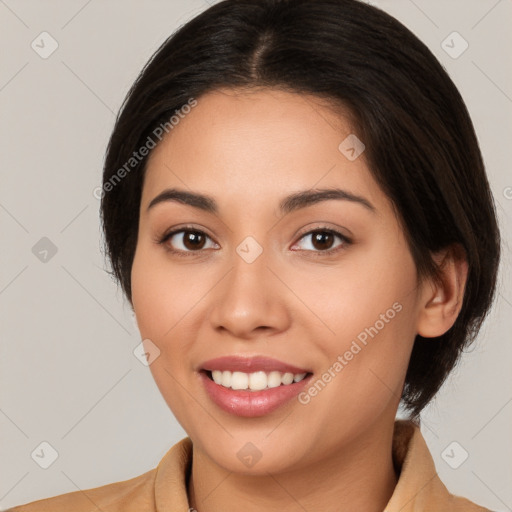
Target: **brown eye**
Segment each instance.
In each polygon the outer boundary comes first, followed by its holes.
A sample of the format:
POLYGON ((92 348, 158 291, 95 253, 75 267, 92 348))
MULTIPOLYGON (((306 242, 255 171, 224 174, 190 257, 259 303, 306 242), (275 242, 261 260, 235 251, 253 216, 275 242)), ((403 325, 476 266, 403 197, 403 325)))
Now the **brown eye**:
POLYGON ((187 249, 191 250, 195 250, 203 248, 206 238, 203 234, 199 232, 189 231, 184 231, 183 244, 187 249))
POLYGON ((163 245, 171 252, 184 254, 194 252, 199 252, 203 249, 219 248, 218 247, 211 238, 203 232, 198 230, 183 229, 172 232, 164 236, 162 240, 158 242, 163 245))
POLYGON ((324 231, 312 233, 312 244, 316 249, 321 250, 325 250, 330 249, 334 241, 334 236, 332 233, 324 231))
POLYGON ((325 254, 330 254, 351 244, 351 241, 347 237, 336 231, 331 229, 317 229, 304 234, 296 245, 301 250, 312 253, 316 253, 320 255, 325 254))

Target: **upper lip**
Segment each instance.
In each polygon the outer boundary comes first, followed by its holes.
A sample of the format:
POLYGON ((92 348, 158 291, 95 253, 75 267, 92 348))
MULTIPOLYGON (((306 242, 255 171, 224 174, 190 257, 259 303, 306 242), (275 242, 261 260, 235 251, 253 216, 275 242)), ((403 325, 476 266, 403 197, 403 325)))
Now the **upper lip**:
POLYGON ((233 372, 238 371, 247 373, 251 373, 259 371, 269 372, 274 371, 278 371, 282 373, 293 373, 295 374, 310 373, 309 370, 305 369, 271 358, 263 356, 243 357, 245 356, 225 356, 206 361, 200 365, 200 369, 211 371, 216 370, 233 372))

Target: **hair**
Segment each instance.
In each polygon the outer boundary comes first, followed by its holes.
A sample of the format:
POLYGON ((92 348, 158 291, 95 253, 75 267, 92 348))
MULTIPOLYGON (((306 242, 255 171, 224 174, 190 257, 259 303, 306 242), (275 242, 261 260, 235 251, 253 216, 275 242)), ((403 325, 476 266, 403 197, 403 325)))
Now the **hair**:
POLYGON ((473 125, 463 100, 449 76, 427 47, 411 32, 393 17, 376 8, 355 0, 224 0, 212 6, 182 26, 164 42, 147 63, 130 89, 119 112, 106 152, 101 203, 101 216, 105 239, 105 250, 112 267, 111 273, 132 305, 131 272, 137 240, 140 204, 147 156, 132 158, 171 117, 192 99, 221 88, 241 89, 272 88, 322 98, 350 112, 356 133, 366 146, 364 156, 371 173, 392 203, 403 229, 420 277, 440 275, 431 255, 444 248, 459 247, 468 263, 468 274, 461 310, 453 326, 444 335, 429 340, 416 335, 401 397, 410 419, 415 419, 437 392, 467 346, 474 340, 494 298, 500 251, 500 239, 494 203, 473 125))

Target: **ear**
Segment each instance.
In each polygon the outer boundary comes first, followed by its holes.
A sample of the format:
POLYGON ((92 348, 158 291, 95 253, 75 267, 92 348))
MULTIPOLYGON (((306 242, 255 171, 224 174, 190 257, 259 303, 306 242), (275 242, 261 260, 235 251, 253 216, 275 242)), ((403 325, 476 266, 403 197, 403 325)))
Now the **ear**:
POLYGON ((440 336, 449 330, 455 322, 462 306, 468 270, 468 266, 464 251, 460 244, 455 244, 433 255, 434 260, 439 269, 439 279, 426 279, 423 284, 417 330, 418 334, 427 338, 440 336))

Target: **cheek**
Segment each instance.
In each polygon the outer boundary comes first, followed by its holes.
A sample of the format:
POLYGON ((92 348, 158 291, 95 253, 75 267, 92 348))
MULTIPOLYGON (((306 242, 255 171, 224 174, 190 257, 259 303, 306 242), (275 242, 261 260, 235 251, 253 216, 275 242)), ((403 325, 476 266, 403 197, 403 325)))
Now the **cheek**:
POLYGON ((139 247, 132 266, 132 295, 133 305, 142 339, 148 339, 157 346, 160 351, 159 355, 149 367, 155 382, 162 396, 181 424, 186 426, 188 416, 186 412, 195 406, 188 394, 181 392, 187 380, 189 368, 186 363, 189 346, 187 338, 183 336, 183 328, 187 313, 200 298, 199 291, 184 278, 183 273, 175 270, 171 273, 169 264, 164 268, 151 251, 139 247))
POLYGON ((133 263, 131 276, 132 282, 132 300, 140 331, 143 337, 153 339, 157 344, 162 343, 173 335, 179 328, 180 323, 201 299, 205 292, 206 285, 202 279, 200 272, 186 272, 178 265, 169 265, 163 257, 155 257, 155 250, 141 248, 136 254, 133 263))
MULTIPOLYGON (((416 316, 417 282, 416 269, 412 258, 402 252, 401 257, 375 258, 372 264, 360 260, 354 265, 341 271, 336 283, 326 279, 322 284, 309 282, 309 287, 304 287, 302 293, 308 292, 318 313, 331 332, 323 331, 324 335, 317 338, 326 357, 324 363, 326 371, 337 376, 331 379, 336 384, 327 386, 330 400, 350 409, 353 414, 361 414, 361 405, 369 411, 376 411, 386 403, 400 398, 402 382, 405 375, 416 332, 415 323, 416 316)), ((330 380, 326 374, 321 380, 330 380)))
POLYGON ((324 326, 318 339, 322 339, 335 350, 341 349, 347 341, 353 339, 376 325, 379 331, 395 331, 395 335, 404 330, 410 333, 411 323, 403 320, 414 318, 417 282, 416 267, 408 251, 400 246, 392 250, 383 242, 353 253, 347 253, 347 257, 336 267, 315 268, 311 266, 303 268, 282 268, 280 273, 295 295, 311 310, 301 321, 307 327, 307 319, 314 320, 313 313, 324 326))
POLYGON ((196 336, 198 317, 204 317, 204 298, 212 287, 212 273, 199 265, 192 269, 176 264, 171 265, 161 253, 150 247, 139 246, 134 259, 131 276, 133 305, 141 337, 152 341, 160 351, 159 357, 149 366, 153 376, 164 397, 175 401, 180 401, 178 390, 181 384, 187 380, 192 369, 190 362, 196 336))
POLYGON ((395 410, 399 403, 414 337, 407 304, 394 302, 396 308, 382 308, 378 310, 385 320, 372 314, 365 318, 349 319, 345 323, 345 331, 341 323, 334 342, 324 348, 326 359, 322 371, 305 391, 307 395, 302 395, 302 403, 307 403, 306 409, 311 407, 308 421, 315 423, 319 431, 330 430, 333 439, 338 437, 338 426, 351 424, 352 431, 358 431, 388 412, 395 410))

